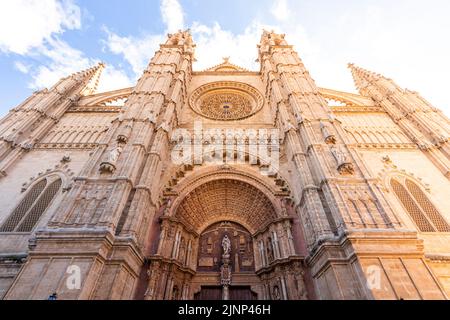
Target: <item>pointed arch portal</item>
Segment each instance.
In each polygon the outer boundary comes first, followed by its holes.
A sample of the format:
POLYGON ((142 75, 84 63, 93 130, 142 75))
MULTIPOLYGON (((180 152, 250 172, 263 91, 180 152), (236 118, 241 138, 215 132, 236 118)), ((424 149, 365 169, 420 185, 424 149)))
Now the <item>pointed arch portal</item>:
POLYGON ((259 185, 257 181, 245 180, 236 173, 221 176, 216 173, 213 178, 208 179, 208 175, 201 178, 188 188, 173 200, 173 205, 166 209, 160 220, 160 231, 158 247, 155 253, 150 259, 149 282, 145 299, 241 299, 245 300, 258 299, 300 299, 301 291, 306 292, 304 279, 300 275, 304 274, 303 262, 294 245, 300 233, 295 231, 293 219, 280 203, 279 199, 266 187, 259 185), (227 254, 221 244, 225 237, 230 240, 230 249, 227 254))

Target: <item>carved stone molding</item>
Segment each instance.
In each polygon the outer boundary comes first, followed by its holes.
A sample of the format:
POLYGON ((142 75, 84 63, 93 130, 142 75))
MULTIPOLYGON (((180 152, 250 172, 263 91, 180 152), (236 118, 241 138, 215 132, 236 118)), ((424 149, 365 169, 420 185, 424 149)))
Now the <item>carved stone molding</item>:
POLYGON ((237 82, 226 81, 222 82, 215 82, 204 85, 194 91, 190 98, 190 105, 193 110, 200 115, 209 119, 226 121, 243 119, 251 116, 257 112, 263 107, 264 99, 257 89, 247 84, 237 82))
POLYGON ((269 222, 277 218, 277 214, 269 199, 258 189, 249 184, 241 181, 228 179, 222 179, 208 182, 195 189, 187 195, 178 207, 176 213, 176 217, 190 226, 199 231, 212 222, 222 220, 226 220, 235 221, 247 227, 254 232, 262 228, 269 222), (201 203, 198 199, 202 199, 201 203))

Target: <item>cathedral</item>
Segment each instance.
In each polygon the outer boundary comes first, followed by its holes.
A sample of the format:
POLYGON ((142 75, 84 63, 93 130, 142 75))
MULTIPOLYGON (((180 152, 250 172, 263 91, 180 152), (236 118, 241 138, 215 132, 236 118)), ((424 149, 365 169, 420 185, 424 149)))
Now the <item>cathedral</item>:
POLYGON ((204 71, 192 70, 196 47, 188 30, 168 35, 134 87, 100 93, 96 91, 104 64, 64 77, 51 88, 38 91, 8 113, 0 122, 0 299, 13 300, 267 300, 358 300, 449 299, 450 291, 450 120, 417 93, 400 87, 389 78, 349 64, 359 95, 317 87, 293 46, 279 33, 264 31, 257 49, 260 71, 249 71, 232 63, 229 59, 204 71))

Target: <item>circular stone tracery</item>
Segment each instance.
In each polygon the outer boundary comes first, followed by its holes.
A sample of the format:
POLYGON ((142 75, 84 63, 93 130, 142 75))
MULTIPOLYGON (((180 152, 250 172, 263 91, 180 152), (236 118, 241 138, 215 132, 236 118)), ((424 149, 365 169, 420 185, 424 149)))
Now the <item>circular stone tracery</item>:
POLYGON ((199 88, 191 95, 190 102, 192 109, 199 114, 209 119, 225 121, 230 120, 239 120, 251 116, 261 109, 263 105, 263 98, 259 92, 254 88, 244 83, 230 82, 215 82, 203 86, 199 88))

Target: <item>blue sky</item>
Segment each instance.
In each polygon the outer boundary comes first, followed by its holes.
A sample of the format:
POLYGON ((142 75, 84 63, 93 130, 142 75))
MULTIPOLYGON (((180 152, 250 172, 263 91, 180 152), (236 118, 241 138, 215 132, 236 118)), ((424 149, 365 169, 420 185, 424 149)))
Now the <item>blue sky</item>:
POLYGON ((0 0, 0 115, 4 114, 38 89, 50 86, 62 76, 88 67, 99 61, 104 61, 107 65, 99 90, 104 91, 132 85, 167 34, 182 28, 191 28, 197 47, 195 69, 200 70, 221 62, 222 57, 231 56, 231 61, 249 69, 258 70, 256 45, 264 28, 286 33, 288 41, 294 45, 319 86, 354 92, 353 82, 346 66, 349 61, 392 78, 401 86, 418 91, 435 105, 450 114, 449 80, 450 62, 450 18, 450 2, 446 0, 339 0, 295 1, 291 0, 96 0, 0 0))

